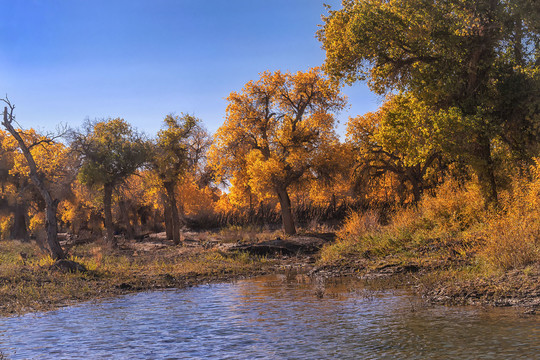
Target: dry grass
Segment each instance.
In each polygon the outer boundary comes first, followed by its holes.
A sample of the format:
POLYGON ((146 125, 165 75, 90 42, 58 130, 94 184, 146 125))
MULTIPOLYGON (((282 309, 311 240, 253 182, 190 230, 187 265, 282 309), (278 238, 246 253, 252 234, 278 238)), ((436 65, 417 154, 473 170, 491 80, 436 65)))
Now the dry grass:
POLYGON ((522 267, 540 261, 540 213, 518 214, 506 214, 506 215, 494 218, 488 225, 485 231, 486 242, 480 251, 481 258, 488 264, 496 268, 507 270, 522 267))
POLYGON ((540 163, 531 168, 532 180, 514 179, 512 188, 501 196, 501 210, 486 222, 486 226, 482 235, 485 239, 485 244, 480 252, 481 258, 488 264, 496 268, 507 270, 521 267, 540 262, 540 163))
POLYGON ((250 243, 254 243, 269 240, 278 237, 283 237, 285 236, 282 230, 274 230, 267 226, 249 225, 242 226, 234 225, 230 225, 220 230, 217 234, 207 234, 209 236, 217 238, 220 242, 227 243, 235 243, 239 242, 250 243))
POLYGON ((179 287, 204 282, 226 280, 240 276, 260 273, 273 265, 270 260, 241 253, 225 253, 216 248, 164 246, 150 251, 125 250, 113 250, 103 245, 91 244, 76 247, 71 250, 71 259, 83 264, 89 271, 85 273, 67 273, 51 269, 52 260, 41 252, 34 244, 9 241, 0 243, 0 314, 9 314, 40 310, 48 310, 78 301, 121 294, 126 292, 156 288, 179 287))
POLYGON ((427 221, 431 221, 433 226, 438 228, 440 232, 457 233, 466 230, 478 223, 483 221, 485 214, 484 201, 479 187, 477 183, 473 181, 463 186, 459 186, 456 182, 450 179, 438 188, 434 196, 426 196, 419 205, 422 217, 427 221))
POLYGON ((366 212, 353 212, 349 214, 343 226, 337 233, 337 241, 333 244, 325 246, 322 250, 319 263, 324 264, 334 264, 351 258, 362 257, 369 257, 373 255, 380 255, 388 253, 394 246, 394 238, 388 234, 388 227, 383 227, 380 223, 379 215, 371 210, 366 212))
POLYGON ((373 212, 351 213, 338 233, 338 242, 325 247, 321 254, 320 264, 339 264, 357 258, 382 258, 386 256, 417 257, 449 257, 470 263, 471 268, 486 267, 477 271, 494 271, 514 269, 540 262, 540 170, 538 166, 532 169, 535 175, 532 181, 514 179, 512 190, 502 193, 501 208, 498 212, 485 210, 479 187, 473 182, 461 187, 450 180, 439 188, 433 196, 426 196, 416 209, 403 209, 395 213, 390 223, 384 226, 380 225, 377 216, 373 212))

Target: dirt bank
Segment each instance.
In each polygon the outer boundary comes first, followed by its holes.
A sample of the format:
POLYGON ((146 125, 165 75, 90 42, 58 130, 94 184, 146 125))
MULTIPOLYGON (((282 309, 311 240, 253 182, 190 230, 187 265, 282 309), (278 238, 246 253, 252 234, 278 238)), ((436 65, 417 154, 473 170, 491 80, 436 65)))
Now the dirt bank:
POLYGON ((533 314, 540 314, 540 264, 531 265, 524 268, 500 273, 488 274, 474 272, 462 261, 450 259, 417 259, 409 261, 405 261, 392 257, 383 259, 373 260, 362 259, 350 260, 343 265, 325 266, 316 267, 312 270, 311 275, 326 277, 353 276, 367 280, 387 278, 398 278, 399 284, 410 287, 427 301, 435 304, 456 305, 496 306, 514 306, 522 308, 524 313, 533 314))
POLYGON ((469 259, 458 257, 442 257, 431 254, 410 259, 397 256, 362 258, 356 256, 344 259, 338 263, 321 265, 319 255, 320 249, 334 239, 333 234, 308 234, 292 237, 267 236, 263 239, 235 241, 226 234, 186 233, 181 246, 176 246, 159 234, 150 236, 143 240, 120 241, 118 248, 112 249, 100 244, 73 241, 65 245, 74 260, 84 265, 87 270, 71 272, 56 267, 44 260, 38 249, 27 244, 0 242, 0 252, 3 261, 0 265, 0 315, 4 316, 36 311, 45 311, 87 300, 116 296, 139 291, 169 288, 182 288, 200 284, 231 281, 265 274, 290 272, 303 273, 319 278, 331 278, 345 276, 353 276, 362 279, 387 279, 412 288, 429 302, 440 304, 459 305, 517 306, 531 314, 540 313, 540 264, 502 273, 484 274, 470 270, 474 267, 469 259))

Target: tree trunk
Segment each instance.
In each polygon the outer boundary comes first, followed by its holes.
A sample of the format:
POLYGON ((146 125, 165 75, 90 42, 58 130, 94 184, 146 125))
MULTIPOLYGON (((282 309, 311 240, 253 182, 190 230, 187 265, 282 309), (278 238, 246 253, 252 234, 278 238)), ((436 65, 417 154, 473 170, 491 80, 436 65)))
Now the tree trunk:
POLYGON ((412 167, 407 170, 407 178, 411 184, 413 197, 412 202, 413 204, 417 204, 420 202, 422 195, 422 191, 423 177, 420 171, 418 167, 412 167))
POLYGON ((122 218, 122 222, 123 222, 126 229, 126 235, 127 239, 132 239, 134 238, 134 234, 133 227, 130 220, 130 215, 129 210, 127 205, 126 207, 126 202, 123 198, 119 203, 120 210, 122 218))
POLYGON ((106 242, 113 246, 117 246, 116 245, 114 237, 114 232, 112 214, 112 196, 113 184, 107 182, 104 186, 104 197, 103 201, 104 205, 104 224, 106 232, 106 242))
POLYGON ((401 176, 399 176, 399 183, 396 187, 396 191, 399 199, 399 205, 403 207, 406 201, 406 187, 405 183, 406 179, 405 179, 401 176))
POLYGON ((11 114, 8 115, 7 107, 4 107, 3 124, 13 137, 16 139, 19 146, 24 155, 30 170, 30 177, 35 186, 37 187, 46 205, 46 224, 47 242, 52 259, 61 259, 65 257, 65 254, 58 241, 57 234, 57 224, 56 213, 58 201, 53 199, 38 173, 36 164, 30 150, 18 132, 13 128, 12 123, 14 119, 12 112, 13 112, 14 107, 9 104, 11 109, 11 114))
POLYGON ((157 232, 162 231, 163 229, 162 225, 164 221, 164 215, 162 218, 162 214, 156 209, 153 210, 152 219, 152 231, 157 232))
POLYGON ((486 208, 496 207, 498 203, 498 193, 495 175, 495 165, 492 157, 490 141, 485 135, 480 140, 477 145, 478 146, 476 155, 478 158, 474 167, 477 174, 486 208))
POLYGON ((26 221, 27 211, 27 207, 25 203, 17 198, 14 211, 14 221, 13 225, 11 229, 11 238, 20 240, 24 241, 28 241, 28 234, 26 221))
POLYGON ((164 219, 165 225, 166 239, 169 240, 173 240, 172 214, 170 204, 169 202, 166 194, 162 194, 162 199, 164 206, 164 219))
POLYGON ((65 257, 64 251, 61 247, 57 238, 58 229, 57 226, 57 219, 56 217, 58 202, 57 200, 53 200, 49 196, 49 201, 46 201, 46 220, 47 242, 52 254, 52 257, 56 259, 61 259, 65 257))
POLYGON ((296 234, 295 224, 293 219, 290 199, 288 194, 286 188, 278 188, 276 190, 279 200, 281 207, 282 220, 284 232, 288 235, 292 235, 296 234))
POLYGON ((180 244, 180 228, 178 208, 177 206, 174 188, 174 182, 165 182, 164 184, 167 194, 167 199, 170 210, 171 220, 172 239, 175 245, 180 244))

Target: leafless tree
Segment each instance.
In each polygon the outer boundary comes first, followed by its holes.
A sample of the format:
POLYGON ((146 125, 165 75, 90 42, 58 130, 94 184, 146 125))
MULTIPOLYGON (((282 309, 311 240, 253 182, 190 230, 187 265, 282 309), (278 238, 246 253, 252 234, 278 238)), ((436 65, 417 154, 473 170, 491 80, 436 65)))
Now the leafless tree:
POLYGON ((13 125, 15 121, 14 111, 15 107, 7 97, 0 99, 5 104, 2 124, 6 129, 16 140, 26 160, 30 170, 30 177, 32 181, 37 188, 43 199, 46 205, 46 224, 47 244, 52 258, 57 259, 61 259, 65 257, 65 253, 59 243, 57 236, 57 217, 56 217, 59 200, 54 198, 46 185, 44 174, 38 171, 36 163, 31 152, 31 148, 45 142, 53 142, 54 138, 49 137, 28 145, 26 144, 21 135, 21 130, 17 130, 13 125))

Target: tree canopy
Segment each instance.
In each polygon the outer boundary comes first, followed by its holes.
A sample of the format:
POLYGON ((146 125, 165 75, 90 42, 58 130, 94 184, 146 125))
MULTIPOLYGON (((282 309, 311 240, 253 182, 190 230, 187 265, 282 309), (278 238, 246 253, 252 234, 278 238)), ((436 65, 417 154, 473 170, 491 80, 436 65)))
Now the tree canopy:
MULTIPOLYGON (((440 166, 443 154, 447 154, 454 145, 452 138, 448 136, 453 130, 461 125, 459 121, 460 117, 445 111, 439 111, 415 98, 411 94, 403 93, 396 95, 391 95, 378 111, 349 119, 347 126, 347 140, 353 147, 357 164, 354 174, 359 181, 368 182, 387 173, 392 173, 397 177, 400 187, 411 186, 415 203, 419 201, 422 192, 428 185, 425 180, 428 171, 437 161, 440 166)), ((400 196, 404 203, 404 192, 400 191, 400 196)))
POLYGON ((531 150, 540 138, 536 124, 539 112, 540 68, 539 54, 540 34, 540 3, 532 0, 449 0, 445 1, 425 0, 344 0, 342 9, 330 12, 318 34, 327 55, 324 67, 331 77, 350 83, 366 79, 371 89, 380 94, 398 91, 404 91, 429 104, 458 113, 468 125, 450 136, 464 139, 459 150, 462 155, 468 157, 483 186, 486 203, 497 202, 497 188, 493 155, 493 141, 498 137, 510 145, 521 159, 531 160, 531 150))

